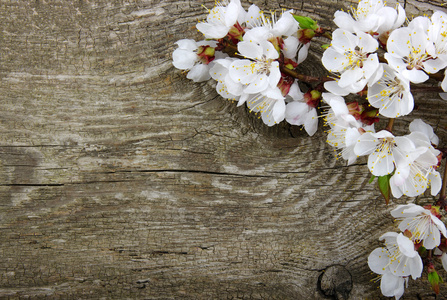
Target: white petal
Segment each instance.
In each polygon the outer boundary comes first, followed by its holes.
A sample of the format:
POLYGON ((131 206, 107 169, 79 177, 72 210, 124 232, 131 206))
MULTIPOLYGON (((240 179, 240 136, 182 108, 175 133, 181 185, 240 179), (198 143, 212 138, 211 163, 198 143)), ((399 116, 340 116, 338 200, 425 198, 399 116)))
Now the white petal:
POLYGON ((367 155, 373 152, 376 148, 379 142, 377 138, 370 133, 368 131, 359 137, 359 138, 354 148, 354 152, 358 155, 360 156, 367 155))
POLYGON ((393 27, 396 28, 400 27, 405 21, 406 17, 406 13, 403 7, 399 4, 398 5, 398 16, 396 21, 393 27))
POLYGON ((395 71, 400 72, 405 71, 407 66, 406 64, 402 59, 401 57, 397 57, 392 55, 389 53, 385 53, 384 56, 387 61, 389 66, 393 68, 395 71))
POLYGON ((201 32, 204 34, 205 38, 218 39, 225 37, 228 33, 228 28, 222 24, 222 25, 211 24, 206 22, 201 22, 196 24, 196 28, 201 32))
POLYGON ((385 274, 386 272, 387 264, 388 266, 390 260, 388 256, 389 254, 388 250, 385 248, 376 248, 376 249, 372 251, 368 258, 368 265, 371 270, 372 271, 377 274, 385 274))
POLYGON ((405 27, 403 27, 393 31, 390 35, 387 42, 387 51, 394 56, 401 57, 408 57, 412 49, 411 40, 411 35, 412 33, 410 29, 405 27))
POLYGON ((196 41, 191 39, 180 39, 182 40, 178 40, 176 43, 179 47, 179 49, 188 50, 192 52, 198 48, 196 41))
POLYGON ((380 286, 382 294, 387 297, 392 297, 397 295, 401 295, 401 291, 404 287, 404 280, 402 277, 396 276, 388 272, 382 276, 380 286))
POLYGON ((258 74, 255 70, 256 66, 255 62, 248 60, 242 59, 244 60, 237 60, 232 63, 229 69, 229 76, 230 74, 232 80, 239 83, 244 84, 248 84, 250 83, 257 78, 258 74))
POLYGON ((311 43, 309 41, 309 43, 302 45, 302 46, 298 52, 298 54, 297 63, 299 64, 305 60, 307 58, 308 54, 308 50, 310 46, 311 43))
POLYGON ((396 185, 393 180, 393 176, 390 180, 390 186, 392 195, 396 198, 400 198, 403 194, 401 187, 396 185))
POLYGON ((441 257, 442 264, 444 269, 447 271, 447 254, 444 252, 441 257))
POLYGON ((233 26, 236 22, 239 14, 239 9, 243 7, 241 7, 237 5, 237 2, 233 1, 232 1, 227 5, 225 15, 225 24, 228 28, 229 27, 233 26))
POLYGON ((426 209, 418 205, 412 204, 409 204, 405 205, 403 210, 400 216, 398 217, 413 217, 421 214, 425 212, 426 210, 426 209))
POLYGON ((333 21, 339 28, 352 32, 354 27, 355 27, 356 22, 355 21, 350 14, 347 13, 342 11, 336 11, 334 14, 334 19, 333 21))
POLYGON ((408 263, 409 268, 411 271, 411 275, 413 279, 417 279, 417 278, 421 277, 421 276, 423 269, 423 263, 421 258, 418 253, 414 258, 409 259, 407 263, 408 263))
MULTIPOLYGON (((445 75, 443 80, 441 84, 441 89, 442 87, 443 91, 447 92, 447 76, 445 75)), ((444 97, 443 99, 445 100, 444 97)), ((447 72, 446 70, 445 72, 446 72, 447 72)), ((447 73, 446 73, 444 74, 447 74, 447 73)))
POLYGON ((250 95, 246 93, 242 93, 238 101, 237 106, 238 107, 244 104, 248 99, 250 95))
POLYGON ((300 89, 298 84, 296 80, 291 86, 289 90, 289 92, 287 96, 289 96, 295 101, 302 100, 304 99, 304 95, 300 89))
POLYGON ((350 85, 354 84, 363 78, 363 73, 362 69, 358 68, 354 68, 356 69, 351 69, 344 72, 341 76, 339 82, 338 80, 338 84, 341 88, 345 88, 350 85))
POLYGON ((299 41, 296 37, 292 36, 287 37, 289 38, 284 39, 284 49, 282 49, 283 53, 286 58, 293 59, 295 58, 298 50, 299 41))
POLYGON ((230 93, 234 95, 239 96, 241 95, 243 91, 243 88, 242 84, 233 81, 233 80, 228 73, 225 77, 225 84, 228 91, 230 93))
POLYGON ((370 34, 367 34, 363 32, 358 32, 356 33, 359 38, 358 46, 362 51, 363 52, 371 53, 376 51, 378 48, 378 44, 377 40, 373 38, 370 34))
POLYGON ((237 46, 238 50, 238 51, 242 56, 252 58, 259 60, 262 58, 263 53, 263 49, 261 45, 253 41, 247 40, 246 40, 239 42, 237 46))
POLYGON ((443 69, 447 66, 447 62, 444 61, 440 59, 429 59, 423 63, 424 70, 428 73, 431 74, 437 73, 439 71, 443 69))
MULTIPOLYGON (((432 171, 428 176, 428 180, 430 181, 431 189, 431 194, 432 196, 436 196, 439 192, 442 186, 442 180, 440 174, 436 171, 432 171)), ((445 234, 444 235, 445 237, 445 234)))
POLYGON ((409 130, 412 132, 420 132, 422 133, 429 138, 433 144, 437 145, 439 141, 438 137, 435 135, 432 127, 424 122, 420 119, 416 119, 411 122, 409 126, 409 130))
POLYGON ((350 93, 347 89, 343 88, 340 87, 336 81, 328 81, 324 83, 324 86, 327 91, 333 94, 340 96, 346 96, 350 93))
POLYGON ((424 82, 429 79, 429 77, 424 71, 413 68, 414 69, 408 70, 404 70, 401 72, 403 76, 404 76, 409 80, 414 83, 420 83, 424 82))
POLYGON ((282 14, 282 15, 279 20, 275 23, 272 30, 272 34, 275 36, 289 36, 295 33, 298 29, 298 23, 294 18, 291 12, 294 12, 292 11, 287 11, 282 14))
POLYGON ((175 50, 174 51, 172 55, 173 57, 173 65, 178 69, 184 70, 188 70, 192 68, 197 60, 198 60, 197 54, 188 50, 184 50, 179 48, 175 50))
MULTIPOLYGON (((410 216, 413 216, 413 214, 409 215, 408 214, 404 215, 404 212, 409 208, 415 207, 416 205, 412 203, 404 205, 399 205, 394 209, 390 212, 393 217, 398 218, 410 216)), ((424 211, 423 207, 417 206, 423 210, 420 211, 424 211)), ((418 213, 414 214, 417 215, 418 213)))
POLYGON ((418 254, 416 250, 415 252, 414 245, 414 243, 407 237, 405 236, 401 233, 399 233, 396 239, 398 246, 398 247, 402 254, 403 254, 406 256, 411 258, 416 256, 418 254))
POLYGON ((267 89, 269 82, 269 77, 264 73, 260 73, 262 74, 257 74, 257 75, 254 79, 244 90, 245 94, 246 93, 252 94, 261 92, 267 89))
POLYGON ((380 235, 379 240, 385 240, 385 244, 395 244, 398 233, 394 232, 385 232, 381 237, 380 235))
POLYGON ((444 236, 445 238, 446 234, 446 229, 445 225, 440 219, 435 216, 431 215, 431 218, 434 223, 436 226, 444 236))
POLYGON ((363 61, 363 65, 362 69, 364 78, 368 79, 369 80, 374 74, 377 77, 382 75, 380 73, 376 74, 378 69, 379 69, 379 62, 378 57, 376 53, 369 55, 368 58, 363 61))
POLYGON ((286 105, 284 100, 277 100, 277 101, 273 108, 272 112, 272 116, 275 122, 278 123, 284 120, 285 117, 285 113, 286 105))
POLYGON ((261 41, 261 44, 263 48, 263 55, 268 59, 276 59, 279 57, 279 53, 278 52, 271 42, 263 41, 261 41))
POLYGON ((342 53, 338 52, 334 47, 328 47, 330 48, 326 49, 324 53, 323 52, 322 60, 321 60, 323 65, 328 71, 333 72, 341 72, 347 67, 349 63, 349 59, 342 53))
POLYGON ((252 29, 251 29, 244 34, 243 39, 244 41, 249 42, 255 42, 259 44, 260 44, 261 41, 265 41, 267 35, 268 37, 269 33, 269 29, 265 27, 256 27, 252 29))
POLYGON ((252 4, 249 8, 245 16, 245 23, 246 23, 248 28, 252 28, 260 18, 260 14, 261 15, 259 7, 254 4, 252 4))
POLYGON ((293 101, 289 103, 288 103, 286 107, 286 113, 285 117, 287 122, 293 125, 303 125, 304 123, 304 117, 308 110, 308 105, 303 102, 293 101))
POLYGON ((209 74, 209 67, 206 65, 201 64, 197 64, 189 71, 186 77, 189 79, 193 80, 195 82, 200 82, 205 81, 210 79, 211 77, 209 74))
POLYGON ((337 52, 342 53, 343 53, 348 50, 353 50, 356 46, 358 41, 358 37, 357 37, 353 34, 345 30, 341 29, 337 29, 333 32, 332 36, 332 40, 331 47, 333 47, 337 52))
POLYGON ((389 153, 385 153, 374 151, 369 155, 368 160, 368 167, 371 173, 376 176, 382 176, 387 175, 393 172, 394 168, 394 163, 393 156, 388 154, 389 153))
POLYGON ((281 78, 281 73, 279 68, 279 64, 277 61, 273 61, 271 64, 269 71, 269 73, 270 73, 268 78, 269 84, 271 88, 275 88, 279 82, 281 78))
POLYGON ((310 110, 306 116, 304 127, 306 131, 309 136, 313 136, 317 130, 318 128, 318 121, 317 112, 315 108, 310 108, 310 110))

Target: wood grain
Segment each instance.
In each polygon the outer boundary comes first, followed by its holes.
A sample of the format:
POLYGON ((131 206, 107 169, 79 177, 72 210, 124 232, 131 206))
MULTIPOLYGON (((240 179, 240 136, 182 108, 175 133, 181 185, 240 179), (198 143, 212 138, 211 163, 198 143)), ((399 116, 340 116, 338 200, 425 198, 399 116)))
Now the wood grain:
MULTIPOLYGON (((308 137, 298 128, 284 124, 269 128, 244 108, 222 99, 215 93, 212 82, 194 84, 172 66, 171 57, 175 41, 184 38, 200 38, 193 25, 205 17, 206 11, 201 5, 211 8, 214 2, 182 1, 8 1, 0 2, 0 106, 0 298, 211 299, 325 299, 317 283, 325 269, 339 265, 352 276, 352 292, 337 297, 353 299, 379 299, 380 291, 366 263, 367 256, 379 243, 378 236, 396 226, 374 185, 368 183, 369 178, 364 159, 349 167, 334 158, 333 151, 326 143, 323 125, 315 136, 308 137)), ((336 10, 354 4, 349 2, 322 1, 255 1, 266 10, 282 8, 299 10, 319 20, 323 26, 332 27, 331 18, 336 10)), ((418 96, 419 111, 395 125, 401 133, 412 119, 419 116, 434 126, 442 141, 447 139, 447 105, 433 93, 418 96)), ((404 299, 435 299, 426 280, 410 281, 404 299)), ((309 60, 300 67, 314 75, 323 75, 322 66, 314 68, 322 52, 316 42, 309 60)), ((428 12, 443 2, 406 1, 411 12, 428 12)), ((421 204, 432 201, 428 194, 417 199, 421 204)), ((447 296, 447 285, 443 284, 441 298, 447 296)), ((409 200, 401 198, 394 203, 403 203, 409 200)))

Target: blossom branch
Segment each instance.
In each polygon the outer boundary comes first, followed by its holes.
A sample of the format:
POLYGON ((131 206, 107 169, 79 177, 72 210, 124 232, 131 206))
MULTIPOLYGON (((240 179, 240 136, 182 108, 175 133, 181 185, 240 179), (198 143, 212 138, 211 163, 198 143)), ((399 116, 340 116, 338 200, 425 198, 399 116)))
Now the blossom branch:
POLYGON ((327 76, 323 77, 316 77, 308 75, 301 74, 294 70, 286 68, 287 67, 281 66, 280 65, 280 70, 285 74, 290 76, 301 81, 309 83, 313 83, 317 82, 320 83, 328 81, 331 81, 335 79, 333 79, 327 76))
POLYGON ((390 132, 392 132, 392 130, 394 123, 395 118, 394 120, 394 118, 390 118, 388 121, 388 123, 385 129, 386 130, 390 132))

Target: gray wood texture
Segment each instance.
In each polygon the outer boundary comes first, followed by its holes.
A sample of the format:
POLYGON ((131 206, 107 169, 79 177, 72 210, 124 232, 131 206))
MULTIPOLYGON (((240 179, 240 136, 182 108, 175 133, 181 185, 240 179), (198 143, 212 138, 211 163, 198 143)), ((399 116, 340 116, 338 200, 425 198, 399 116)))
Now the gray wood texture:
MULTIPOLYGON (((269 128, 247 110, 219 97, 210 83, 193 83, 172 66, 171 57, 175 41, 184 38, 201 38, 193 26, 207 15, 201 4, 211 9, 213 1, 132 1, 52 0, 18 1, 0 0, 0 298, 121 299, 326 299, 325 294, 333 299, 378 299, 383 297, 367 264, 367 257, 374 248, 381 246, 378 236, 396 227, 388 210, 374 184, 367 184, 370 177, 363 159, 351 166, 335 159, 321 126, 316 136, 309 137, 299 128, 282 124, 269 128)), ((356 3, 332 0, 255 1, 267 11, 282 8, 300 11, 320 21, 323 26, 335 28, 330 19, 337 9, 347 9, 356 3)), ((413 118, 420 117, 434 126, 444 146, 447 136, 447 105, 432 92, 417 96, 418 110, 408 118, 396 120, 396 133, 402 132, 413 118)), ((403 299, 435 299, 426 279, 410 282, 403 299)), ((321 51, 317 42, 301 69, 314 75, 325 74, 318 60, 321 51)), ((442 7, 443 1, 406 1, 409 14, 431 13, 433 8, 442 7)), ((418 203, 431 203, 429 194, 417 198, 418 203)), ((439 299, 447 298, 447 286, 443 283, 439 299)), ((391 203, 404 203, 411 199, 401 198, 391 203)), ((440 275, 447 281, 447 273, 441 269, 440 275)))

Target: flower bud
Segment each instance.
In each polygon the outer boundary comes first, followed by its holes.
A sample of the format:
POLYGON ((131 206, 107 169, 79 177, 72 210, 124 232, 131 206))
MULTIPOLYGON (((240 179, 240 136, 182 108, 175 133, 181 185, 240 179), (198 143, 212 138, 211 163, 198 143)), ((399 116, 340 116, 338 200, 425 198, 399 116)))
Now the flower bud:
POLYGON ((281 77, 279 82, 277 85, 277 86, 280 90, 283 97, 284 95, 284 97, 289 93, 291 85, 293 84, 294 80, 295 79, 291 77, 282 73, 281 72, 281 77))
POLYGON ((443 282, 442 278, 440 277, 439 276, 434 268, 434 265, 431 263, 429 263, 427 267, 428 276, 428 280, 430 283, 434 292, 438 295, 440 291, 439 284, 443 282))
POLYGON ((245 28, 243 28, 237 21, 236 24, 235 24, 229 29, 228 34, 227 34, 233 44, 236 45, 238 42, 243 40, 243 36, 245 32, 245 28))
POLYGON ((362 111, 361 109, 360 119, 363 123, 367 125, 371 125, 377 122, 379 122, 380 119, 376 116, 378 116, 378 109, 374 108, 374 107, 362 105, 362 111))
POLYGON ((298 22, 301 29, 309 29, 316 30, 320 27, 319 26, 316 21, 315 21, 311 18, 306 16, 302 16, 294 15, 293 16, 297 22, 298 22))
POLYGON ((422 207, 430 211, 430 213, 440 219, 441 217, 440 211, 440 207, 439 206, 431 205, 426 205, 422 207))
POLYGON ((309 29, 305 28, 307 29, 299 29, 297 33, 297 36, 300 42, 304 44, 305 44, 309 43, 316 33, 315 32, 313 29, 309 29))
POLYGON ((304 94, 304 100, 308 106, 315 108, 319 105, 321 97, 321 92, 316 90, 310 90, 304 94))
POLYGON ((350 115, 351 114, 357 120, 361 119, 360 118, 361 110, 360 104, 359 106, 358 102, 350 102, 346 104, 346 105, 348 109, 350 115))
POLYGON ((212 61, 214 60, 215 56, 215 48, 214 48, 210 46, 199 46, 197 50, 197 55, 198 55, 200 60, 203 64, 207 65, 212 61))

